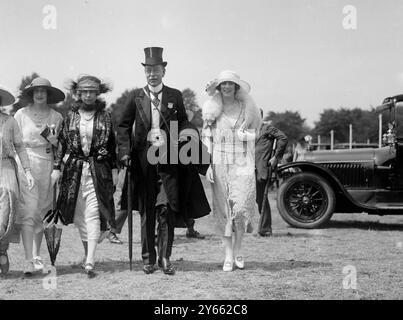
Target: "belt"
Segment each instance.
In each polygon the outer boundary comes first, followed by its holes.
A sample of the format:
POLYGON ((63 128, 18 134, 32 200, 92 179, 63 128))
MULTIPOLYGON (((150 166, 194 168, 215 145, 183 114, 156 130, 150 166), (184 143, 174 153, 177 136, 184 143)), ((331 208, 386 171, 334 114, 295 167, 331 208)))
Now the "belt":
POLYGON ((90 158, 92 158, 92 156, 75 155, 74 155, 70 155, 71 158, 81 160, 86 162, 90 162, 90 158))

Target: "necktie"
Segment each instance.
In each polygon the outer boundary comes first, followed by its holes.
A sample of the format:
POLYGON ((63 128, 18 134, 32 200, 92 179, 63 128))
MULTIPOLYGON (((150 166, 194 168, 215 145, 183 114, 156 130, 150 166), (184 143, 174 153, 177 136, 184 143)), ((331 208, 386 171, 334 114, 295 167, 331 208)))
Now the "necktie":
POLYGON ((157 92, 150 92, 154 97, 154 99, 152 101, 153 105, 157 108, 160 103, 160 99, 159 101, 158 96, 160 94, 162 90, 156 93, 157 92))

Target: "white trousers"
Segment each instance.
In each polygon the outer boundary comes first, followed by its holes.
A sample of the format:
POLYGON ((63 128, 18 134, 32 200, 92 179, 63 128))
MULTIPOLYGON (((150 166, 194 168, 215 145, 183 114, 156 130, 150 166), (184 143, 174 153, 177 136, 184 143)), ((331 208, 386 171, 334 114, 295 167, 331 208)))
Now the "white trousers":
POLYGON ((100 216, 98 203, 94 186, 88 163, 84 162, 83 168, 78 196, 75 210, 74 223, 78 230, 82 241, 94 240, 98 241, 100 237, 100 216))

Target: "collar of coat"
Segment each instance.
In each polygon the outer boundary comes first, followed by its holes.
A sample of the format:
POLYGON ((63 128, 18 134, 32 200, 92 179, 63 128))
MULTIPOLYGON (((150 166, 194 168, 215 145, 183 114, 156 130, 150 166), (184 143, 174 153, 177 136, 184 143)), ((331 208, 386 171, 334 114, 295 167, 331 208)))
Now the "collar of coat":
MULTIPOLYGON (((71 110, 75 112, 78 112, 79 109, 84 106, 84 104, 82 100, 78 100, 71 106, 71 110)), ((100 100, 97 99, 95 102, 95 110, 98 111, 105 109, 106 105, 106 104, 104 101, 100 100)))
MULTIPOLYGON (((148 90, 147 85, 139 90, 137 95, 135 99, 136 105, 139 111, 139 113, 143 123, 145 123, 146 127, 151 128, 151 100, 147 90, 148 90)), ((168 103, 172 103, 175 102, 173 94, 174 91, 168 87, 164 85, 162 89, 161 109, 160 110, 163 117, 167 113, 168 109, 168 103)), ((160 121, 161 126, 164 122, 160 121)))

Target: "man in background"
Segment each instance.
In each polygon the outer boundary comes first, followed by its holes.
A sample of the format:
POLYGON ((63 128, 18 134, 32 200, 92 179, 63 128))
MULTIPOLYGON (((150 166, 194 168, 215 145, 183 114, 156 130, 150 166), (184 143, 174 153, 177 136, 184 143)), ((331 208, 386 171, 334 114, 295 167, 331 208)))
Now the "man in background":
MULTIPOLYGON (((260 217, 257 236, 267 237, 272 235, 272 230, 271 223, 272 223, 270 206, 266 193, 266 198, 264 195, 266 186, 270 181, 269 172, 273 172, 282 158, 284 154, 288 141, 287 136, 281 131, 270 124, 270 122, 264 121, 261 126, 256 139, 255 155, 256 175, 256 199, 259 209, 260 217), (273 147, 276 142, 276 148, 273 147)), ((262 118, 263 118, 263 110, 260 109, 262 118)))

